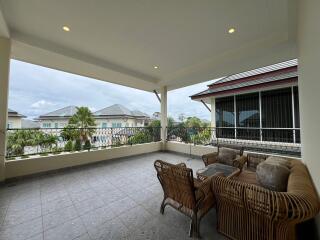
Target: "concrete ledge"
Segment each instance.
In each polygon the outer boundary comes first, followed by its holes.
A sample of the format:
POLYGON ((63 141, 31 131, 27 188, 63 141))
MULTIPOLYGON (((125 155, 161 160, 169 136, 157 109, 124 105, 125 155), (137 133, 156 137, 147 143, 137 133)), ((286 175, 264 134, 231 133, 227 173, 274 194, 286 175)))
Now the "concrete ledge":
POLYGON ((154 143, 139 144, 131 146, 125 146, 117 147, 109 149, 99 150, 87 152, 80 152, 64 154, 48 156, 44 156, 36 158, 31 158, 19 160, 14 160, 6 161, 5 168, 6 179, 7 179, 49 171, 92 163, 102 161, 118 158, 130 156, 159 151, 161 150, 162 144, 161 142, 152 142, 154 143))
POLYGON ((201 156, 205 154, 211 153, 217 151, 217 148, 213 146, 209 146, 197 145, 189 144, 178 142, 168 141, 166 144, 166 150, 168 151, 181 153, 186 154, 190 154, 194 156, 201 156))

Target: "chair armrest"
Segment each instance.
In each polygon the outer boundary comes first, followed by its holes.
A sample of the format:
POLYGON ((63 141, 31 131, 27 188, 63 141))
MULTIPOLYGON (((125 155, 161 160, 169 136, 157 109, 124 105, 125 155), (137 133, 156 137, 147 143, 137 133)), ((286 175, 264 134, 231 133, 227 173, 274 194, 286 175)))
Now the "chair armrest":
POLYGON ((184 163, 177 163, 179 164, 174 164, 177 166, 186 168, 186 164, 184 163))
POLYGON ((319 205, 312 201, 308 195, 304 196, 285 192, 275 192, 256 185, 245 183, 219 176, 215 176, 212 181, 212 187, 216 200, 234 206, 238 208, 242 208, 251 213, 257 215, 270 219, 276 219, 279 221, 293 221, 300 222, 314 217, 319 212, 319 205))
POLYGON ((202 159, 205 165, 206 166, 207 166, 216 162, 217 162, 217 160, 218 152, 216 152, 214 153, 206 154, 202 156, 202 159))
POLYGON ((203 201, 204 199, 213 194, 211 188, 212 181, 212 177, 209 177, 202 181, 198 180, 194 180, 196 181, 195 188, 195 193, 197 201, 197 205, 199 206, 203 201))
POLYGON ((248 158, 245 156, 239 156, 241 157, 237 157, 233 162, 233 166, 239 168, 241 171, 243 167, 246 162, 247 162, 248 158))

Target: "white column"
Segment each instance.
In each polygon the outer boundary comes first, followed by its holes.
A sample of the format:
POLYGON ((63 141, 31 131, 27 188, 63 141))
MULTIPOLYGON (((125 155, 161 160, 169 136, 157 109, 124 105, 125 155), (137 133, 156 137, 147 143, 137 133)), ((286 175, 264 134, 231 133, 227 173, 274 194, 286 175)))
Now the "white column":
POLYGON ((216 139, 216 112, 216 102, 214 97, 212 97, 211 100, 211 128, 213 128, 212 131, 212 138, 215 139, 216 139))
POLYGON ((299 99, 300 109, 301 129, 302 159, 307 165, 319 194, 320 192, 320 169, 319 150, 320 128, 320 113, 319 109, 320 97, 320 71, 319 73, 320 65, 320 27, 319 29, 320 16, 319 12, 320 8, 320 1, 313 0, 300 0, 298 8, 298 48, 299 54, 298 56, 299 64, 298 68, 299 72, 299 99))
POLYGON ((163 145, 162 149, 165 150, 166 146, 166 142, 167 136, 166 137, 167 129, 167 88, 168 87, 164 86, 160 88, 161 100, 161 128, 162 126, 161 133, 161 140, 163 145))
POLYGON ((7 119, 8 97, 9 77, 10 59, 11 43, 9 39, 0 37, 0 181, 3 181, 5 178, 5 165, 6 143, 6 137, 7 119))

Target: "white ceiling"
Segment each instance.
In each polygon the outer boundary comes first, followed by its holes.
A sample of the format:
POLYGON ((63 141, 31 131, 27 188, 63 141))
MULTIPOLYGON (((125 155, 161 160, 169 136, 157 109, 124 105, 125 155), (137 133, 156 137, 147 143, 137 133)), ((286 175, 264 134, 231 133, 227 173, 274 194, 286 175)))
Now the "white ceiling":
POLYGON ((208 80, 225 75, 242 71, 296 57, 295 31, 296 27, 296 0, 160 0, 54 0, 0 0, 0 35, 12 37, 12 57, 29 62, 128 86, 150 91, 166 84, 169 90, 208 80), (71 31, 67 33, 61 30, 63 25, 69 26, 71 31), (237 31, 233 34, 227 33, 229 27, 234 27, 237 31), (154 70, 154 64, 160 67, 154 70))

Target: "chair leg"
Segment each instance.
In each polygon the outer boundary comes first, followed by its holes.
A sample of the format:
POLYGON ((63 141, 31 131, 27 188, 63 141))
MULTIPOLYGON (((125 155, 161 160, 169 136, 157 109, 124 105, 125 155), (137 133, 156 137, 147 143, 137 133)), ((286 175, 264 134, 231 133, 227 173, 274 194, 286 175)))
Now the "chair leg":
POLYGON ((198 219, 196 213, 192 218, 192 220, 190 224, 190 227, 189 236, 195 238, 200 238, 200 220, 198 219))
POLYGON ((164 210, 166 205, 165 204, 165 198, 164 198, 161 204, 160 209, 160 213, 163 214, 164 214, 164 210))

